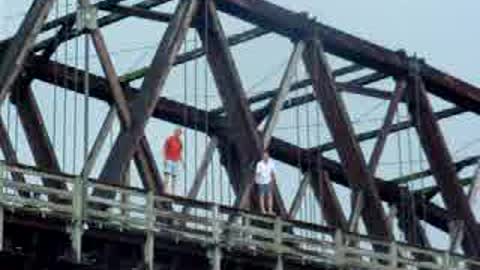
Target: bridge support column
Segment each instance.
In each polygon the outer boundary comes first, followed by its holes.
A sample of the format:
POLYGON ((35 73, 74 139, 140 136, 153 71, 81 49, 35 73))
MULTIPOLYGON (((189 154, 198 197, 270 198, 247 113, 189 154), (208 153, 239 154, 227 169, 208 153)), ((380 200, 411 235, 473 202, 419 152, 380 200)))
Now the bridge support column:
POLYGON ((146 213, 145 213, 147 225, 147 230, 146 237, 144 245, 144 262, 147 270, 154 270, 154 248, 155 237, 154 226, 155 222, 154 209, 154 191, 149 191, 146 204, 146 213))
POLYGON ((275 237, 274 241, 276 250, 277 250, 277 256, 275 270, 283 270, 284 268, 282 252, 282 242, 283 226, 282 221, 280 217, 277 217, 275 221, 274 228, 275 237))
POLYGON ((4 193, 3 186, 3 182, 6 177, 4 165, 2 164, 0 164, 0 251, 3 251, 4 247, 4 217, 3 198, 3 191, 4 193))
POLYGON ((210 264, 212 270, 221 270, 222 253, 221 248, 217 245, 208 251, 208 256, 210 264))
POLYGON ((222 229, 220 228, 219 219, 219 209, 218 205, 214 205, 211 210, 212 215, 211 219, 212 221, 212 227, 213 245, 210 250, 209 250, 207 255, 209 259, 210 265, 212 270, 221 270, 222 251, 219 245, 220 243, 220 237, 222 233, 222 229))
POLYGON ((284 268, 283 258, 280 254, 279 256, 278 254, 276 262, 275 270, 283 270, 284 268))
POLYGON ((75 262, 80 263, 82 254, 82 238, 84 227, 83 229, 83 224, 85 201, 85 197, 86 191, 85 182, 86 180, 82 177, 78 177, 75 181, 73 189, 73 197, 72 202, 73 210, 71 230, 71 245, 75 262))

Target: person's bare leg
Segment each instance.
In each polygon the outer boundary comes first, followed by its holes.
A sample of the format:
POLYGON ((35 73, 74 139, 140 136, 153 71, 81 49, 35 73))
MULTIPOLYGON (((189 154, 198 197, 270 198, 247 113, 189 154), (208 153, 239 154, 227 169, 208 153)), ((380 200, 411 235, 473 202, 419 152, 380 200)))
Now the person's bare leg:
POLYGON ((176 181, 177 179, 175 175, 172 175, 171 184, 171 195, 175 195, 176 193, 176 181))
POLYGON ((165 173, 164 176, 164 192, 165 194, 169 194, 171 193, 170 190, 170 175, 165 173))
POLYGON ((267 197, 267 203, 268 213, 272 214, 276 214, 273 211, 273 197, 271 192, 269 192, 266 197, 267 197))
POLYGON ((264 195, 260 195, 259 193, 259 206, 262 214, 265 214, 266 213, 265 208, 265 197, 264 195))

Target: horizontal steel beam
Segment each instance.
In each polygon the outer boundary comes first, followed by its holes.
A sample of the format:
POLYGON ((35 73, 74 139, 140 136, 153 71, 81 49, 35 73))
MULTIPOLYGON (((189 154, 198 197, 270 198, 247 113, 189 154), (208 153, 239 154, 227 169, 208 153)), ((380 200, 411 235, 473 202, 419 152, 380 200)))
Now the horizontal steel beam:
MULTIPOLYGON (((436 121, 443 119, 451 117, 467 112, 467 110, 458 107, 455 107, 443 110, 434 113, 436 121)), ((359 142, 372 139, 377 137, 380 133, 380 129, 376 129, 374 130, 365 132, 357 134, 356 138, 359 142)), ((402 121, 391 126, 391 132, 396 132, 407 129, 413 127, 413 122, 409 120, 405 121, 402 121)), ((333 142, 329 142, 319 146, 309 149, 314 152, 322 152, 329 151, 335 149, 333 142)))
MULTIPOLYGON (((387 91, 369 87, 364 87, 365 84, 371 83, 372 79, 372 75, 377 77, 379 73, 373 73, 368 75, 352 80, 348 82, 336 82, 336 86, 338 90, 362 95, 377 98, 389 100, 392 96, 392 93, 387 91)), ((272 90, 266 91, 248 98, 248 103, 251 104, 263 101, 273 97, 281 90, 277 88, 272 90)), ((294 83, 291 86, 289 92, 291 92, 311 86, 313 80, 309 79, 305 79, 294 83)), ((342 75, 344 71, 343 67, 332 72, 333 76, 337 77, 342 75)), ((224 112, 226 110, 222 107, 214 109, 211 112, 219 114, 224 112)), ((384 76, 385 75, 380 74, 383 80, 384 76)))
MULTIPOLYGON (((399 185, 402 184, 406 184, 412 181, 413 181, 431 176, 433 173, 431 169, 430 169, 414 173, 409 175, 398 177, 390 180, 388 181, 399 185)), ((454 163, 455 170, 458 172, 469 166, 475 165, 476 164, 479 157, 477 156, 474 156, 467 158, 454 163)))

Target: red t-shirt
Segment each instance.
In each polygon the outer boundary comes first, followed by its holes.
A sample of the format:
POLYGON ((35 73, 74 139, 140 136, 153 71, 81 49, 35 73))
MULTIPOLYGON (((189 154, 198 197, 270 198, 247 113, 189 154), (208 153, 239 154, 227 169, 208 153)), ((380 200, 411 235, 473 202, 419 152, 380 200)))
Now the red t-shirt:
POLYGON ((182 148, 182 143, 180 139, 178 137, 174 136, 169 136, 171 137, 168 137, 164 145, 164 149, 165 157, 166 160, 177 161, 181 160, 182 148))

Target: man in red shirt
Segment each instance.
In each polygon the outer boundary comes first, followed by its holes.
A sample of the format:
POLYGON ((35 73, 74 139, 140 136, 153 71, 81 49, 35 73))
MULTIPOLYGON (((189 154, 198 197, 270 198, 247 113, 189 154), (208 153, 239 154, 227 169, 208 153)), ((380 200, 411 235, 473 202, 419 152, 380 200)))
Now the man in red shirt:
POLYGON ((183 147, 181 139, 182 129, 176 128, 173 135, 169 136, 165 142, 163 147, 164 157, 164 171, 165 193, 175 194, 175 186, 177 178, 178 167, 182 160, 182 147, 183 147))

